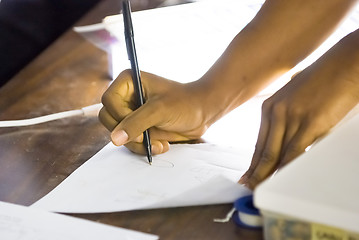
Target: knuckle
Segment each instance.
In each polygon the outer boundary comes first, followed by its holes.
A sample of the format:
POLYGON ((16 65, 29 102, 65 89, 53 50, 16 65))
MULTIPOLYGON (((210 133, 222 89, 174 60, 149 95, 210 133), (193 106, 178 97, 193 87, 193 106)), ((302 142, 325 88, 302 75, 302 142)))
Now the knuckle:
POLYGON ((260 158, 260 163, 263 164, 272 164, 276 159, 276 154, 274 152, 267 150, 265 150, 261 153, 260 158))
POLYGON ((263 113, 269 112, 270 108, 271 110, 272 104, 272 103, 270 99, 265 100, 262 104, 262 107, 261 108, 263 113))
POLYGON ((305 151, 305 147, 300 146, 297 144, 289 144, 287 148, 285 154, 285 162, 293 160, 295 157, 299 155, 305 151))
POLYGON ((105 110, 106 112, 105 108, 103 108, 99 111, 98 118, 101 123, 104 123, 105 119, 105 113, 106 115, 105 110))
POLYGON ((131 69, 126 69, 122 71, 116 80, 119 79, 127 78, 132 76, 131 73, 132 75, 131 69))
POLYGON ((102 108, 99 113, 98 116, 99 121, 110 131, 112 131, 118 123, 114 118, 112 118, 106 110, 105 108, 102 108))
POLYGON ((302 115, 303 113, 303 111, 301 107, 295 106, 293 106, 289 108, 288 111, 288 115, 292 117, 296 117, 296 118, 302 115))
POLYGON ((301 148, 299 146, 295 145, 289 145, 286 152, 288 153, 286 154, 293 154, 301 152, 301 148))
POLYGON ((262 111, 264 114, 277 116, 282 115, 286 112, 286 105, 284 102, 280 101, 275 101, 270 98, 270 99, 265 100, 262 105, 262 111))
POLYGON ((102 95, 101 100, 101 101, 104 106, 108 105, 109 101, 110 103, 111 97, 109 92, 108 90, 102 95))
POLYGON ((284 103, 280 102, 275 104, 272 107, 272 112, 275 116, 279 116, 284 114, 286 111, 286 107, 284 103))

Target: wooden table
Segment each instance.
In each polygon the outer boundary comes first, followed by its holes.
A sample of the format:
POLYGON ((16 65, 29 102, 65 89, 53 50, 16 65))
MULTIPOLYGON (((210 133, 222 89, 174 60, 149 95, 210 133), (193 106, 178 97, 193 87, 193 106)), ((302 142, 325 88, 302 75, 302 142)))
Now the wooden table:
MULTIPOLYGON (((96 117, 74 117, 66 119, 28 127, 0 129, 0 200, 28 206, 36 201, 52 190, 77 168, 97 152, 109 142, 109 132, 101 125, 96 117)), ((57 112, 76 109, 100 102, 103 93, 110 83, 110 78, 107 73, 107 59, 106 54, 89 43, 70 29, 0 90, 0 120, 21 119, 35 117, 57 112)), ((238 227, 232 222, 223 224, 212 222, 213 218, 224 217, 231 208, 231 204, 211 206, 189 207, 100 214, 77 214, 73 216, 122 227, 160 235, 160 239, 262 239, 262 231, 256 231, 238 227)), ((116 0, 104 0, 75 25, 82 25, 100 22, 104 16, 118 13, 120 8, 120 2, 116 0)), ((133 10, 155 7, 160 1, 142 1, 133 1, 133 10)))

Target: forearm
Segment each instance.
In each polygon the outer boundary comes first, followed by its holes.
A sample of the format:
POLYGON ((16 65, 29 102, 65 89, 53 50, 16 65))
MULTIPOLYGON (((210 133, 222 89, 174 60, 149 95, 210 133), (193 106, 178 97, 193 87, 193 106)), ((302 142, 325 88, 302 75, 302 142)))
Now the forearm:
POLYGON ((328 37, 340 22, 356 1, 352 0, 318 0, 314 1, 308 0, 267 0, 256 16, 234 39, 222 55, 207 73, 198 81, 192 84, 192 88, 200 89, 199 94, 201 101, 206 112, 204 117, 209 125, 253 96, 279 76, 289 70, 308 55, 328 37))

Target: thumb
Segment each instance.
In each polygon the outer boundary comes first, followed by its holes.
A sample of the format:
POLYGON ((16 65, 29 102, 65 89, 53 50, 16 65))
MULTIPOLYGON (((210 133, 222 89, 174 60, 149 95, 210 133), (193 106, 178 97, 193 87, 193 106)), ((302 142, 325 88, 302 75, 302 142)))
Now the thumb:
POLYGON ((111 138, 114 144, 118 146, 125 144, 134 140, 138 137, 141 136, 144 131, 156 125, 160 122, 163 116, 159 110, 154 105, 149 103, 151 102, 146 102, 145 104, 125 117, 114 129, 111 134, 111 138))

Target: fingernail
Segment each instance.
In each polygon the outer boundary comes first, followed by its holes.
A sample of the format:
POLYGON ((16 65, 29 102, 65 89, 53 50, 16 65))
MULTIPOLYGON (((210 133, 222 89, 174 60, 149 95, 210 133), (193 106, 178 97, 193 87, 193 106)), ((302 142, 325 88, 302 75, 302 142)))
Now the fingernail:
POLYGON ((153 145, 152 144, 151 149, 152 154, 157 155, 155 154, 159 154, 159 148, 155 145, 153 145))
POLYGON ((117 131, 113 131, 111 135, 112 142, 117 146, 120 146, 124 144, 128 141, 128 135, 124 130, 121 130, 117 131))

